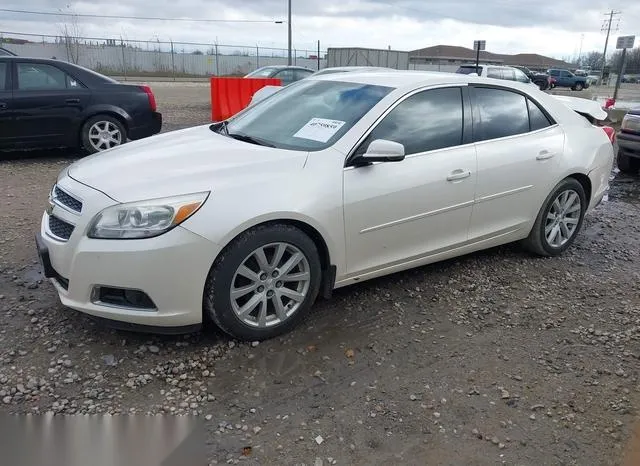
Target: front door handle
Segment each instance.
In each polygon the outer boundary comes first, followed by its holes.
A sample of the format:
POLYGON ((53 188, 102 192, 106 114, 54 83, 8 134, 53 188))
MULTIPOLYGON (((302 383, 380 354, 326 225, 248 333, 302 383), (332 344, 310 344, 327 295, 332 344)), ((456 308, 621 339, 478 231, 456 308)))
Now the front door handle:
POLYGON ((0 110, 4 110, 7 109, 8 106, 7 103, 3 102, 0 102, 0 110))
POLYGON ((541 150, 536 158, 538 160, 544 160, 552 158, 555 154, 546 150, 541 150))
POLYGON ((78 98, 69 98, 64 101, 68 104, 76 104, 80 103, 80 99, 78 98))
POLYGON ((447 181, 454 181, 461 180, 467 178, 471 175, 471 171, 467 170, 457 169, 450 173, 447 177, 447 181))

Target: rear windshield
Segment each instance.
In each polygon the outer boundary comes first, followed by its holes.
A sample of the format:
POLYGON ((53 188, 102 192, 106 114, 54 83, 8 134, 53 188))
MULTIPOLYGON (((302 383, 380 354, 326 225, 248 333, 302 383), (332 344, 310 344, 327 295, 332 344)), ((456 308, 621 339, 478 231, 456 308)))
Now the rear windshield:
POLYGON ((456 73, 461 74, 465 74, 467 75, 473 73, 477 73, 475 74, 481 75, 483 66, 474 67, 476 66, 460 66, 456 72, 456 73))

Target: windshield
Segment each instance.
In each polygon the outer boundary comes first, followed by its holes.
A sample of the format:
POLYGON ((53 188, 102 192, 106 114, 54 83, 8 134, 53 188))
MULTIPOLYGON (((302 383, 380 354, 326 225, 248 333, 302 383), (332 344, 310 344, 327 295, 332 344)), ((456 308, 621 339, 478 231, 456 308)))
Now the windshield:
POLYGON ((276 70, 276 68, 270 67, 264 67, 266 68, 261 68, 254 71, 246 75, 245 77, 270 77, 272 73, 276 70))
POLYGON ((302 80, 283 89, 232 118, 226 126, 226 131, 230 136, 259 142, 265 145, 286 149, 306 151, 316 151, 329 147, 343 135, 394 88, 358 83, 330 81, 302 80))

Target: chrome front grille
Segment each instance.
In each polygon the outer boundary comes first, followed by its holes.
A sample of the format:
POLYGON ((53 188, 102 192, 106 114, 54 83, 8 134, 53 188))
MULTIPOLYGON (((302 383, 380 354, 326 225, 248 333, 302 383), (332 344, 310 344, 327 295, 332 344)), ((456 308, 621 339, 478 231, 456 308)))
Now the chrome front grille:
POLYGON ((50 232, 56 237, 65 240, 69 239, 74 229, 74 225, 73 225, 62 220, 50 214, 48 224, 50 232))
POLYGON ((81 201, 77 199, 61 189, 56 185, 53 192, 54 198, 58 203, 65 206, 71 210, 80 213, 83 205, 81 201))

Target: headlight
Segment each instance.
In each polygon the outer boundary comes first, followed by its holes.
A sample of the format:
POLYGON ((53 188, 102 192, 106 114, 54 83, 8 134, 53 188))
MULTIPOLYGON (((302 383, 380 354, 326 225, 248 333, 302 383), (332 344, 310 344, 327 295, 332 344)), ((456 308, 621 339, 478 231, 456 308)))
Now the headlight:
POLYGON ((622 129, 626 131, 640 132, 640 116, 630 114, 626 114, 623 119, 621 126, 622 129))
POLYGON ((204 192, 180 196, 121 204, 109 207, 98 213, 92 221, 87 234, 89 238, 110 239, 132 239, 149 238, 163 234, 183 222, 197 211, 207 199, 209 192, 204 192))

